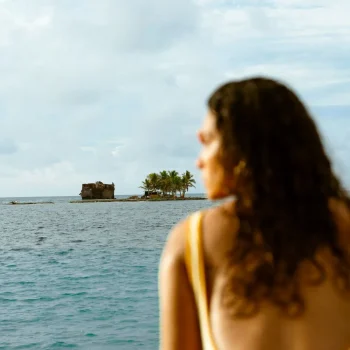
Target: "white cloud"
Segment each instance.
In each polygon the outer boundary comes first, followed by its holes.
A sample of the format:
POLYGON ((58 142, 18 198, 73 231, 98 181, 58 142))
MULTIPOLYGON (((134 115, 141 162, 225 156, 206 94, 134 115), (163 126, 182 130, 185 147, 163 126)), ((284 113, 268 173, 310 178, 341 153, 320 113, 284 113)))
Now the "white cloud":
MULTIPOLYGON (((71 1, 37 0, 19 0, 0 2, 0 195, 78 194, 82 182, 101 180, 117 183, 117 193, 135 193, 144 175, 164 168, 195 171, 193 161, 199 149, 194 136, 205 110, 205 99, 216 86, 225 80, 248 75, 266 74, 288 82, 314 107, 331 115, 338 113, 334 106, 349 107, 347 92, 350 88, 350 55, 348 51, 350 28, 347 15, 350 5, 345 0, 325 1, 262 0, 258 1, 206 0, 166 2, 162 1, 83 0, 71 1)), ((346 155, 339 150, 339 139, 345 139, 346 134, 340 137, 338 131, 346 128, 346 119, 337 117, 332 120, 334 128, 325 127, 325 132, 337 151, 337 156, 346 161, 346 155)), ((325 120, 323 116, 318 118, 321 124, 325 120)), ((204 190, 199 183, 198 191, 204 190)))

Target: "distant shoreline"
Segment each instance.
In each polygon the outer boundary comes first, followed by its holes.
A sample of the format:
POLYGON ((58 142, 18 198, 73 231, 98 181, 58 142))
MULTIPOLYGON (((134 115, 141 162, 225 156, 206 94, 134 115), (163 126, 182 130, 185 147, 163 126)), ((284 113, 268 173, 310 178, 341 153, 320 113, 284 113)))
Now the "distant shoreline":
POLYGON ((108 202, 157 202, 174 201, 178 201, 199 200, 207 200, 207 198, 203 197, 186 197, 184 198, 141 198, 131 199, 127 198, 123 199, 106 199, 76 200, 70 201, 69 203, 77 204, 84 203, 108 202))
MULTIPOLYGON (((75 200, 67 201, 67 203, 76 204, 87 203, 120 202, 159 202, 180 201, 188 201, 208 200, 204 197, 187 197, 183 198, 179 197, 175 198, 164 198, 160 197, 156 198, 143 198, 139 197, 137 198, 130 198, 108 199, 93 199, 75 200)), ((56 204, 52 201, 40 201, 36 202, 32 201, 28 202, 11 201, 3 204, 14 206, 23 205, 39 205, 56 204)))
POLYGON ((21 202, 13 201, 6 204, 10 205, 14 205, 12 206, 19 205, 29 205, 46 204, 54 204, 54 202, 21 202))

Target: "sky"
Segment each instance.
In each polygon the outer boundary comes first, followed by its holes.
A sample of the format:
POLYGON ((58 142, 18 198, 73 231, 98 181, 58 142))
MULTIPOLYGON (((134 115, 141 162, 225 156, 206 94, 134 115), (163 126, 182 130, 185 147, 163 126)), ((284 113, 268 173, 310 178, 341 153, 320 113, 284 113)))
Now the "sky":
POLYGON ((116 194, 139 194, 141 182, 148 173, 164 170, 191 171, 197 180, 196 192, 205 192, 194 161, 200 149, 195 136, 206 112, 206 99, 217 86, 229 80, 256 75, 264 75, 284 81, 296 90, 311 110, 321 131, 337 172, 346 185, 350 187, 350 22, 348 18, 350 4, 349 0, 244 0, 240 1, 220 0, 128 0, 0 0, 0 197, 79 195, 82 183, 100 181, 116 184, 116 194))

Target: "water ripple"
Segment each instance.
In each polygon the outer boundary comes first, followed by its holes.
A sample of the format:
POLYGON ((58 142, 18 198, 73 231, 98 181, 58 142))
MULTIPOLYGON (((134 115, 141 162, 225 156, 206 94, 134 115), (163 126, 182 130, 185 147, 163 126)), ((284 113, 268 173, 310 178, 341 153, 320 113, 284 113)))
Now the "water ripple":
POLYGON ((0 263, 1 286, 0 293, 0 349, 12 350, 17 349, 67 349, 71 348, 104 350, 111 349, 125 350, 142 349, 149 350, 158 348, 158 323, 157 272, 160 253, 171 226, 191 212, 211 205, 206 201, 151 203, 96 203, 81 205, 68 204, 69 198, 46 198, 45 201, 55 201, 55 205, 25 206, 2 206, 2 233, 0 237, 1 256, 0 263))

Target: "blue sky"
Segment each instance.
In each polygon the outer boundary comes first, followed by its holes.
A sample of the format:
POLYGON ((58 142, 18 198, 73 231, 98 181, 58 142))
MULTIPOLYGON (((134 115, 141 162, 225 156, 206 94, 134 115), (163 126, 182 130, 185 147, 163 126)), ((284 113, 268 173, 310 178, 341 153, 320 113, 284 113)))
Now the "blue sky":
POLYGON ((198 183, 196 191, 203 192, 203 187, 194 164, 199 148, 194 135, 205 113, 205 100, 216 86, 230 79, 260 74, 281 79, 294 87, 311 108, 324 136, 337 171, 346 184, 350 185, 349 139, 350 135, 350 23, 348 19, 350 4, 347 0, 294 0, 247 0, 243 1, 205 0, 190 1, 136 0, 0 0, 0 196, 78 195, 83 182, 99 181, 116 183, 116 194, 139 194, 138 186, 147 173, 164 169, 189 170, 195 173, 198 183))

